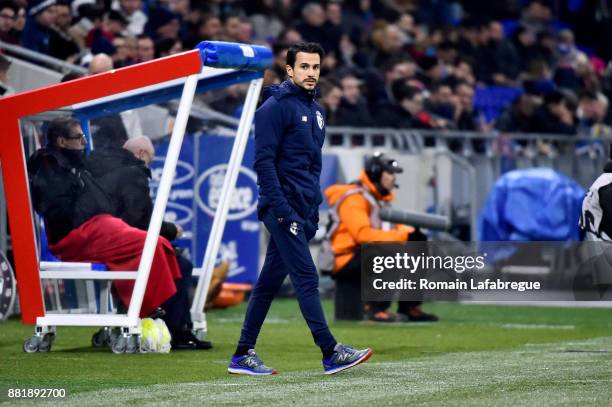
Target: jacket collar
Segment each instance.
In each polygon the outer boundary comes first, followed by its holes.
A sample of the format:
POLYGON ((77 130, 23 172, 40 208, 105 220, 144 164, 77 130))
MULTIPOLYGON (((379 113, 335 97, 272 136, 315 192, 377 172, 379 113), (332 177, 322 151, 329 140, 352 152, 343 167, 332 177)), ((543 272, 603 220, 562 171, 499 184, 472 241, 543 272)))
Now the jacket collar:
POLYGON ((280 99, 287 96, 295 96, 304 100, 311 101, 319 97, 320 96, 320 92, 318 88, 316 88, 312 91, 307 91, 301 88, 296 85, 289 79, 278 85, 273 85, 268 87, 264 89, 264 100, 273 95, 276 99, 280 99))
POLYGON ((308 91, 296 85, 292 80, 289 79, 282 83, 288 85, 286 86, 290 89, 290 93, 299 96, 310 99, 315 99, 319 97, 320 93, 319 89, 315 87, 315 89, 311 91, 308 91))
POLYGON ((89 157, 87 164, 88 169, 96 176, 100 176, 113 171, 119 167, 135 166, 141 168, 151 179, 151 171, 145 164, 143 161, 137 158, 129 151, 121 147, 106 147, 108 148, 95 149, 89 157))
POLYGON ((37 152, 40 159, 45 160, 54 159, 60 167, 71 170, 72 168, 79 167, 83 167, 83 162, 75 163, 71 161, 69 157, 64 154, 60 148, 53 146, 48 146, 42 148, 37 152))

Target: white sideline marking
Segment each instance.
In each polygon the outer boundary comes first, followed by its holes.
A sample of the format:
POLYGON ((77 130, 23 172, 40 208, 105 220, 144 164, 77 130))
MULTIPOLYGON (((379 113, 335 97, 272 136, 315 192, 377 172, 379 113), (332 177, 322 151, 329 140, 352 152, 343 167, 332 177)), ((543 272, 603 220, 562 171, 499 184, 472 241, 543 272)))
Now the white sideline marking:
POLYGON ((576 327, 573 325, 565 325, 543 324, 502 324, 498 326, 501 326, 502 328, 521 329, 545 329, 574 330, 576 327))
MULTIPOLYGON (((151 405, 301 405, 340 405, 344 406, 365 405, 446 405, 460 393, 461 397, 454 405, 486 406, 495 405, 606 405, 612 397, 612 379, 609 374, 612 364, 609 354, 589 352, 567 352, 578 347, 582 350, 612 350, 612 336, 581 341, 523 346, 515 350, 453 353, 430 357, 377 363, 371 360, 349 371, 333 376, 324 376, 322 368, 305 371, 284 372, 272 377, 228 377, 196 383, 165 384, 137 387, 112 389, 76 394, 70 397, 64 404, 76 406, 120 405, 133 403, 151 405)), ((219 366, 220 374, 225 374, 227 367, 219 366)))

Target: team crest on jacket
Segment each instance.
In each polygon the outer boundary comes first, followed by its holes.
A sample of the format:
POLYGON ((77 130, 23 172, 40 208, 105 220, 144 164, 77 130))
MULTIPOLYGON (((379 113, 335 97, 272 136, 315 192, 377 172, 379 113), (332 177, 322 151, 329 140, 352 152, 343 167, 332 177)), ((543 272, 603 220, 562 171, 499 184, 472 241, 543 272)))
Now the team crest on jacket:
POLYGON ((316 111, 317 123, 320 129, 322 130, 324 126, 324 120, 322 115, 320 111, 316 111))
POLYGON ((297 236, 298 234, 298 226, 297 222, 292 222, 290 226, 290 231, 293 235, 297 236))

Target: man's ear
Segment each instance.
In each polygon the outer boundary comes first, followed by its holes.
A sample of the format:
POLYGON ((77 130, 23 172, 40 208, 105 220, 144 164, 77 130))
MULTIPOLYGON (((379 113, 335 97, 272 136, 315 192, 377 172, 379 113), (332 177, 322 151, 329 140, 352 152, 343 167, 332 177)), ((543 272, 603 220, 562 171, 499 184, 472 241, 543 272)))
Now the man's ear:
POLYGON ((56 143, 58 147, 65 148, 66 146, 66 141, 63 137, 59 137, 56 139, 56 143))
POLYGON ((286 65, 286 70, 287 74, 291 79, 293 76, 293 69, 290 65, 286 65))

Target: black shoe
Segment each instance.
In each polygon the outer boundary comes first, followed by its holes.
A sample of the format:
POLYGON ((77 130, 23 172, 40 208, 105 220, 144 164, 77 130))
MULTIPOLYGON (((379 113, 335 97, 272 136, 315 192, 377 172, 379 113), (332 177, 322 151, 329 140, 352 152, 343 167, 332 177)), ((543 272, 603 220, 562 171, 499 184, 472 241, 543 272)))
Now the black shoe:
POLYGON ((162 318, 166 315, 166 311, 160 307, 158 307, 153 311, 146 317, 153 319, 162 318))
POLYGON ((408 311, 408 313, 402 313, 398 313, 398 317, 401 314, 402 318, 401 322, 436 322, 440 319, 436 315, 432 314, 426 313, 418 306, 416 307, 411 307, 408 311), (406 320, 407 317, 407 321, 406 320))
POLYGON ((179 331, 173 334, 172 335, 171 345, 173 350, 206 350, 212 348, 212 342, 204 340, 204 341, 197 339, 193 333, 189 330, 182 330, 184 331, 179 331))

